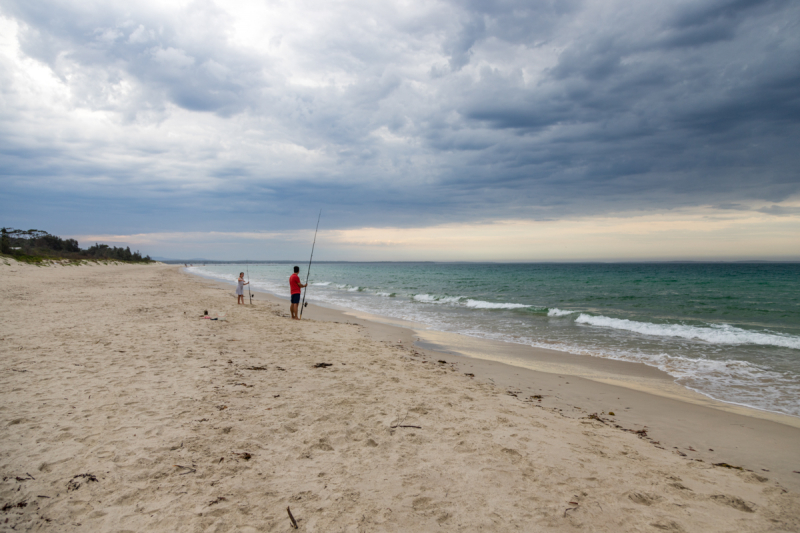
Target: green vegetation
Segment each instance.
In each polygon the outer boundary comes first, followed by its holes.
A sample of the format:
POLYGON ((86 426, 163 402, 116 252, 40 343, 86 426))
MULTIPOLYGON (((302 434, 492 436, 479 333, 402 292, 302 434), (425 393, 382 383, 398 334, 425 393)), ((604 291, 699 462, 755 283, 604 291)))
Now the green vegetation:
POLYGON ((21 230, 9 228, 2 228, 2 236, 0 242, 0 253, 12 256, 17 260, 29 263, 39 263, 50 260, 59 260, 82 261, 88 260, 103 261, 142 262, 148 263, 152 261, 149 256, 142 257, 139 251, 131 252, 130 248, 113 247, 105 244, 96 244, 84 250, 80 248, 77 239, 64 239, 41 230, 21 230))

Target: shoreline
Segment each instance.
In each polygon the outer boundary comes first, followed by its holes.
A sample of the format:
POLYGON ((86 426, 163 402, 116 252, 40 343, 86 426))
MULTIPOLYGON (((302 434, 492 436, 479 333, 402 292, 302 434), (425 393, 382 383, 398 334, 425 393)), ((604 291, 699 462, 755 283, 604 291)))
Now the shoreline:
MULTIPOLYGON (((308 303, 304 320, 317 320, 358 324, 372 339, 398 344, 425 354, 431 361, 446 360, 481 381, 530 395, 542 394, 542 407, 559 411, 562 416, 580 418, 595 413, 615 412, 615 416, 605 418, 610 422, 634 431, 646 430, 649 437, 663 447, 685 453, 688 457, 709 462, 722 462, 755 471, 777 472, 781 483, 800 491, 800 475, 793 472, 800 469, 800 451, 792 453, 800 439, 800 418, 721 401, 678 384, 670 374, 643 363, 614 360, 430 330, 416 324, 354 310, 308 303), (770 434, 769 447, 784 449, 787 453, 764 457, 760 434, 770 434), (524 352, 527 357, 487 356, 493 350, 504 354, 524 352)), ((264 290, 253 289, 253 298, 288 308, 289 300, 264 290)), ((226 291, 234 291, 234 284, 191 273, 180 267, 182 273, 226 291)))
POLYGON ((164 265, 0 266, 0 324, 0 428, 0 498, 2 529, 72 532, 87 531, 284 531, 290 528, 288 507, 303 531, 494 531, 546 529, 564 533, 591 529, 600 533, 652 531, 794 531, 800 529, 800 490, 787 465, 797 469, 796 428, 723 412, 581 378, 541 372, 416 348, 412 331, 309 305, 303 323, 288 319, 288 301, 258 292, 253 306, 236 304, 233 288, 164 265), (712 454, 697 446, 722 439, 730 441, 712 454), (202 320, 203 310, 226 320, 202 320))
MULTIPOLYGON (((329 304, 308 304, 316 307, 338 312, 350 317, 403 330, 411 330, 416 347, 434 352, 490 362, 552 374, 565 374, 625 388, 756 418, 761 418, 800 429, 800 417, 745 404, 722 400, 703 392, 678 383, 678 378, 656 367, 646 363, 599 357, 554 349, 550 349, 432 329, 422 324, 329 304)), ((182 269, 183 273, 226 287, 233 284, 182 269)), ((289 300, 266 290, 253 288, 253 293, 264 294, 281 301, 289 300)))

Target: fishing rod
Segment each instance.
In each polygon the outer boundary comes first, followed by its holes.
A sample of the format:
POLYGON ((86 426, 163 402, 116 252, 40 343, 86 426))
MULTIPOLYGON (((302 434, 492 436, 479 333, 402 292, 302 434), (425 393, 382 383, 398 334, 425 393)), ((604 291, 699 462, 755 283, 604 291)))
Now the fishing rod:
POLYGON ((249 295, 250 305, 252 305, 252 295, 250 286, 249 269, 249 260, 246 260, 247 282, 248 280, 248 291, 249 295))
POLYGON ((320 220, 321 214, 321 210, 320 210, 316 227, 315 231, 314 240, 313 239, 311 254, 307 271, 306 286, 303 291, 303 296, 302 303, 300 309, 300 318, 302 318, 303 309, 306 305, 305 300, 310 273, 310 269, 313 257, 314 248, 320 220))

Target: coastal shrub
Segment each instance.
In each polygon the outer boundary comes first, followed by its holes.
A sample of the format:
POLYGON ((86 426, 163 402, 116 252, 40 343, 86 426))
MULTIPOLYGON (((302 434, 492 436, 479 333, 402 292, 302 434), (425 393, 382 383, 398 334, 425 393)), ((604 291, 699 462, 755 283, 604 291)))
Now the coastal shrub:
POLYGON ((139 251, 131 252, 130 247, 116 247, 103 244, 97 244, 85 250, 81 249, 77 240, 73 239, 63 239, 45 231, 36 229, 24 230, 9 228, 2 228, 2 253, 12 255, 18 260, 29 262, 40 262, 45 259, 98 260, 113 260, 127 262, 152 262, 149 255, 143 257, 139 251))
POLYGON ((123 248, 114 247, 104 244, 96 244, 88 249, 84 252, 90 257, 98 259, 103 259, 139 262, 147 262, 151 261, 150 256, 142 257, 139 251, 131 252, 130 247, 123 248))
POLYGON ((5 254, 11 254, 11 248, 10 239, 7 232, 7 228, 2 228, 2 236, 0 242, 0 253, 5 254))

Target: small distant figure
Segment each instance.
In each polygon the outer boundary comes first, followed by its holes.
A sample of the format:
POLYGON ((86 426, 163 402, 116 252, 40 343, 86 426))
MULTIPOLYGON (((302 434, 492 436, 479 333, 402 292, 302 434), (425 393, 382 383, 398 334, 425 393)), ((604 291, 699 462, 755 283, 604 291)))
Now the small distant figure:
POLYGON ((237 281, 238 285, 237 286, 236 293, 238 297, 237 300, 237 304, 244 304, 243 297, 243 289, 244 285, 248 285, 250 283, 244 281, 244 272, 241 272, 239 277, 237 281))
POLYGON ((294 273, 290 276, 289 280, 291 296, 291 305, 290 307, 292 319, 299 320, 298 309, 300 303, 301 293, 301 289, 307 286, 306 284, 302 284, 298 274, 300 270, 299 266, 293 266, 294 273))

